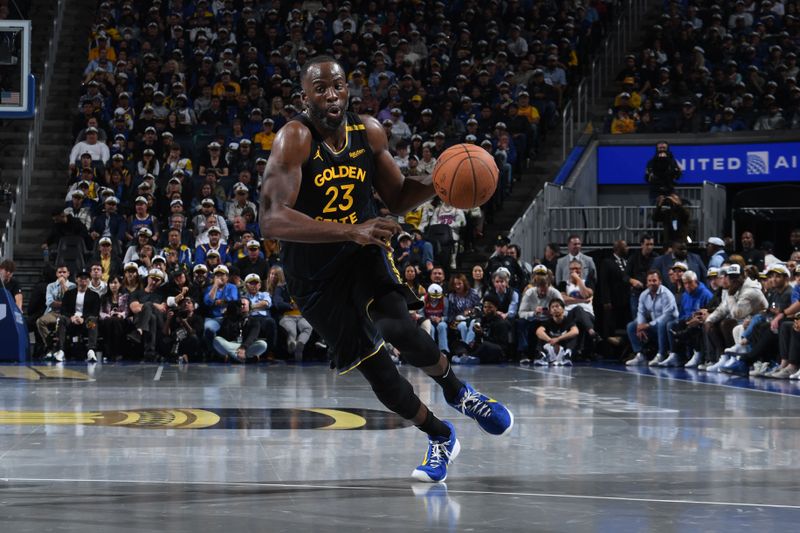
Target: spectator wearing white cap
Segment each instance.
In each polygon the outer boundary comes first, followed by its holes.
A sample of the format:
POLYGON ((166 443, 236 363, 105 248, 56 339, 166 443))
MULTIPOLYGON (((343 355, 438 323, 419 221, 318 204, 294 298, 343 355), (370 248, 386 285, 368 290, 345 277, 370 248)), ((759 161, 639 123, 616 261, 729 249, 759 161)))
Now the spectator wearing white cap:
POLYGON ((254 274, 258 276, 263 280, 267 280, 269 269, 269 265, 264 256, 261 249, 261 244, 256 239, 251 239, 245 243, 245 255, 236 262, 236 265, 239 270, 241 276, 245 278, 250 274, 254 274))
POLYGON ((250 209, 254 212, 257 212, 256 205, 248 199, 249 193, 249 188, 244 183, 236 183, 233 188, 233 198, 226 204, 226 219, 229 224, 233 224, 234 218, 241 216, 245 209, 250 209))
POLYGON ((220 226, 213 225, 206 230, 207 242, 196 246, 194 264, 206 263, 206 258, 210 251, 214 251, 218 253, 222 264, 229 264, 231 261, 228 251, 227 243, 222 241, 222 235, 220 226))
POLYGON ((73 216, 86 226, 87 230, 90 229, 92 221, 92 210, 90 205, 91 201, 87 199, 85 193, 80 188, 72 191, 71 196, 71 200, 65 210, 65 212, 73 216))
POLYGON ((703 309, 707 309, 713 298, 713 293, 702 283, 698 279, 696 273, 688 270, 681 273, 684 290, 680 297, 678 320, 670 321, 665 326, 669 347, 669 354, 667 358, 658 363, 658 366, 667 367, 683 366, 684 360, 686 368, 696 368, 702 361, 702 351, 704 342, 703 329, 702 325, 704 320, 703 309))
POLYGON ((159 161, 156 157, 156 151, 152 148, 147 147, 143 151, 136 163, 136 168, 135 177, 142 179, 149 174, 156 176, 160 175, 161 169, 159 161))
MULTIPOLYGON (((212 141, 207 147, 206 152, 201 159, 198 171, 198 175, 206 179, 209 169, 217 169, 214 173, 214 177, 227 177, 229 174, 228 164, 222 152, 222 147, 220 143, 216 141, 212 141)), ((216 187, 216 181, 212 186, 216 187)))
POLYGON ((215 335, 221 325, 223 316, 229 303, 239 301, 238 288, 229 281, 229 269, 224 265, 218 265, 213 270, 213 278, 211 284, 207 287, 203 296, 203 303, 206 310, 206 317, 204 325, 204 330, 206 337, 209 342, 213 341, 215 335))
POLYGON ((726 348, 734 346, 733 330, 735 326, 749 319, 767 308, 768 304, 759 282, 748 278, 739 264, 731 264, 724 269, 723 286, 726 290, 719 305, 707 318, 704 326, 713 352, 712 357, 718 356, 717 362, 711 365, 707 365, 704 369, 710 372, 718 372, 723 367, 730 357, 725 352, 726 348))
POLYGON ((127 263, 139 260, 143 250, 147 246, 151 246, 152 242, 152 231, 146 227, 141 227, 136 233, 135 240, 132 240, 131 244, 127 249, 123 259, 123 263, 127 263))
POLYGON ((92 116, 86 122, 86 128, 82 129, 78 134, 75 142, 81 141, 86 139, 87 128, 95 128, 97 131, 97 138, 99 143, 107 143, 108 138, 108 134, 104 128, 100 126, 99 121, 96 117, 92 116))
POLYGON ((195 247, 209 243, 209 239, 208 230, 212 227, 218 227, 220 230, 220 238, 221 242, 226 243, 230 240, 230 231, 226 222, 221 214, 214 214, 213 209, 205 208, 201 210, 201 214, 196 217, 194 221, 195 229, 195 247))
POLYGON ((721 267, 727 258, 727 254, 725 251, 725 243, 720 237, 711 237, 707 240, 706 251, 709 258, 708 263, 708 267, 721 267))
POLYGON ((145 287, 134 292, 129 297, 129 308, 133 316, 134 330, 128 334, 128 340, 135 344, 143 344, 145 360, 154 360, 158 355, 156 350, 157 340, 167 316, 167 306, 165 298, 160 289, 166 280, 166 275, 160 269, 150 269, 147 274, 147 283, 145 287))
POLYGON ((784 264, 774 264, 767 271, 768 281, 767 300, 768 304, 765 310, 753 316, 750 321, 736 326, 733 331, 735 346, 728 350, 730 356, 728 362, 721 368, 722 372, 743 374, 751 370, 750 375, 756 377, 773 373, 778 367, 775 357, 779 352, 779 332, 783 323, 792 323, 791 317, 787 317, 785 313, 790 306, 793 289, 789 283, 790 273, 784 264))
POLYGON ((243 298, 246 298, 250 304, 250 312, 249 317, 259 325, 259 330, 258 337, 267 340, 267 344, 274 347, 277 337, 277 324, 270 314, 270 310, 272 306, 272 299, 269 293, 264 289, 263 284, 264 279, 255 273, 248 273, 244 278, 244 291, 243 298))
POLYGON ((88 127, 86 130, 86 140, 77 142, 72 148, 70 153, 68 162, 71 173, 77 168, 79 158, 82 154, 87 153, 91 155, 92 161, 104 165, 110 160, 110 151, 107 145, 99 141, 98 136, 98 129, 95 127, 88 127))
POLYGON ((402 110, 398 107, 395 107, 390 109, 390 119, 393 123, 391 127, 392 136, 398 139, 406 140, 406 141, 410 140, 412 133, 410 128, 403 118, 402 110))
POLYGON ((130 215, 128 223, 128 232, 127 236, 128 240, 132 240, 138 233, 141 228, 147 228, 150 232, 150 236, 154 242, 157 242, 159 237, 158 222, 155 216, 151 214, 147 197, 140 195, 135 198, 134 203, 134 213, 130 215))
POLYGON ((652 268, 659 270, 662 276, 663 283, 672 291, 676 292, 676 287, 671 283, 669 275, 673 267, 676 262, 683 262, 687 265, 688 269, 696 273, 701 282, 705 282, 707 268, 700 256, 693 252, 688 251, 687 244, 683 241, 678 240, 671 243, 667 253, 655 258, 652 263, 652 268))
POLYGON ((113 240, 109 237, 101 237, 98 242, 95 259, 101 266, 102 272, 102 279, 105 283, 112 277, 118 276, 122 275, 122 264, 116 256, 113 240))
POLYGON ((448 312, 447 300, 445 299, 442 286, 436 283, 432 283, 428 288, 423 300, 424 305, 423 312, 424 320, 420 325, 437 343, 440 351, 446 355, 449 355, 448 331, 448 325, 446 319, 448 312))

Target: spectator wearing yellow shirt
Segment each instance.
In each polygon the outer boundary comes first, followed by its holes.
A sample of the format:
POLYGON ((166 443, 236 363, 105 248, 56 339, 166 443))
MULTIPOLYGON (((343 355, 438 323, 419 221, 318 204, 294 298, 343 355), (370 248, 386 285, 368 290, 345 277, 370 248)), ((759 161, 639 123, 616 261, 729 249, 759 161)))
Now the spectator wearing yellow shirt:
POLYGON ((213 96, 218 96, 224 100, 229 101, 235 99, 241 92, 241 86, 236 82, 231 79, 231 70, 222 70, 220 81, 214 84, 212 91, 213 96))
POLYGON ((273 118, 267 117, 262 121, 263 127, 262 131, 258 133, 254 136, 254 142, 260 146, 260 149, 265 151, 270 152, 276 135, 273 130, 274 122, 273 118))
POLYGON ((117 56, 115 49, 111 46, 110 46, 108 37, 104 32, 98 34, 95 45, 90 50, 88 56, 89 62, 99 59, 101 50, 105 50, 107 60, 111 62, 116 62, 117 56))
POLYGON ((635 89, 635 81, 633 77, 626 77, 623 82, 623 91, 615 97, 614 105, 617 107, 623 106, 621 102, 623 98, 627 98, 627 105, 633 110, 637 110, 641 108, 642 102, 641 96, 635 89))
POLYGON ((636 129, 636 124, 635 115, 632 115, 627 109, 621 108, 617 110, 616 115, 612 121, 611 126, 611 134, 622 134, 635 133, 636 129))
POLYGON ((537 108, 530 104, 530 97, 528 92, 524 91, 519 93, 518 98, 518 114, 523 117, 524 117, 532 124, 539 124, 540 120, 540 114, 537 108))

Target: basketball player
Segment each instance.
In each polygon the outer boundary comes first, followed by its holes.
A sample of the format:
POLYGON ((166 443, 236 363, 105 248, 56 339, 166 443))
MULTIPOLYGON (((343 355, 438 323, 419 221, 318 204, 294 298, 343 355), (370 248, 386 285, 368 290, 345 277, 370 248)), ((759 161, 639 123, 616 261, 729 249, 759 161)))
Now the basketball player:
POLYGON ((274 141, 261 193, 260 222, 263 235, 283 240, 282 255, 289 288, 303 315, 330 346, 336 367, 343 374, 356 368, 365 376, 379 400, 388 408, 412 422, 430 437, 428 449, 422 464, 413 471, 413 478, 426 482, 444 481, 448 465, 461 450, 452 423, 437 418, 415 393, 409 382, 399 374, 386 348, 385 341, 398 348, 409 363, 420 368, 441 386, 447 403, 478 422, 483 431, 500 436, 512 430, 514 416, 500 403, 491 399, 459 380, 432 338, 414 324, 407 310, 421 308, 422 302, 408 289, 393 262, 389 240, 402 229, 394 220, 378 218, 371 195, 373 186, 392 213, 404 213, 434 196, 434 187, 404 178, 389 152, 387 137, 378 121, 371 116, 348 113, 348 88, 344 70, 332 57, 320 56, 307 60, 300 73, 305 111, 281 128, 274 141))

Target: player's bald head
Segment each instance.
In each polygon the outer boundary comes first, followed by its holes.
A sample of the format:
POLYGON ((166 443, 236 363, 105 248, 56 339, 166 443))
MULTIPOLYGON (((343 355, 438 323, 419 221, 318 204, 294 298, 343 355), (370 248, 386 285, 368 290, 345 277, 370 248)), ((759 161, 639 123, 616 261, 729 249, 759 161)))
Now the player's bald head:
POLYGON ((319 55, 307 60, 301 69, 300 74, 300 80, 301 84, 305 84, 306 80, 310 80, 313 75, 319 75, 321 66, 328 64, 331 72, 337 72, 344 75, 344 69, 340 63, 333 57, 326 55, 319 55))

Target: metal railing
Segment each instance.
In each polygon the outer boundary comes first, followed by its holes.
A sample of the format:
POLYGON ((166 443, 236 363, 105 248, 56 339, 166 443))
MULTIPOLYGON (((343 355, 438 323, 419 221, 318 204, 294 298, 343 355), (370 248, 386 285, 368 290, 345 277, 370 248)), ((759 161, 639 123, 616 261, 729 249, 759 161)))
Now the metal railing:
POLYGON ((36 100, 32 125, 28 132, 26 148, 22 158, 22 164, 20 176, 15 191, 14 198, 10 207, 4 234, 1 243, 4 258, 12 258, 14 253, 14 247, 19 241, 28 195, 28 191, 35 164, 36 151, 44 121, 50 84, 53 74, 61 31, 66 0, 58 0, 47 52, 41 79, 37 80, 36 93, 36 100))
POLYGON ((547 209, 549 231, 548 240, 554 242, 565 243, 571 234, 579 234, 584 245, 588 247, 604 245, 620 238, 624 231, 623 212, 621 206, 581 206, 577 207, 551 207, 547 209))
POLYGON ((562 126, 562 159, 565 159, 589 124, 589 108, 597 103, 602 97, 602 92, 620 68, 625 54, 630 47, 633 36, 639 29, 642 19, 649 8, 659 2, 652 0, 629 0, 617 18, 607 36, 600 44, 598 53, 594 55, 585 76, 577 86, 573 96, 563 109, 561 114, 562 126))
MULTIPOLYGON (((643 233, 652 234, 659 243, 664 229, 653 221, 654 206, 647 205, 576 206, 575 190, 569 187, 546 183, 524 214, 520 217, 509 232, 509 240, 521 247, 523 257, 527 262, 541 255, 547 242, 565 243, 570 234, 579 234, 587 250, 610 246, 616 239, 624 239, 629 243, 638 243, 643 233)), ((688 233, 694 242, 703 243, 708 237, 722 235, 725 216, 725 187, 705 181, 701 186, 676 188, 676 193, 687 201, 687 208, 689 212, 688 233)))
MULTIPOLYGON (((638 243, 643 234, 647 233, 653 235, 659 244, 663 233, 661 225, 654 221, 655 206, 650 205, 571 206, 548 206, 541 221, 541 226, 547 228, 547 241, 565 243, 569 235, 578 233, 587 249, 607 246, 619 239, 623 239, 630 243, 638 243)), ((676 193, 687 202, 685 206, 689 213, 688 228, 688 236, 695 242, 704 242, 708 237, 721 235, 724 218, 725 196, 724 187, 706 181, 702 186, 676 188, 676 193)))
POLYGON ((511 241, 521 247, 523 257, 527 262, 536 257, 541 257, 545 246, 549 242, 549 231, 547 211, 550 206, 567 206, 572 204, 574 200, 574 191, 567 187, 547 182, 524 213, 515 223, 509 232, 508 236, 511 241))

